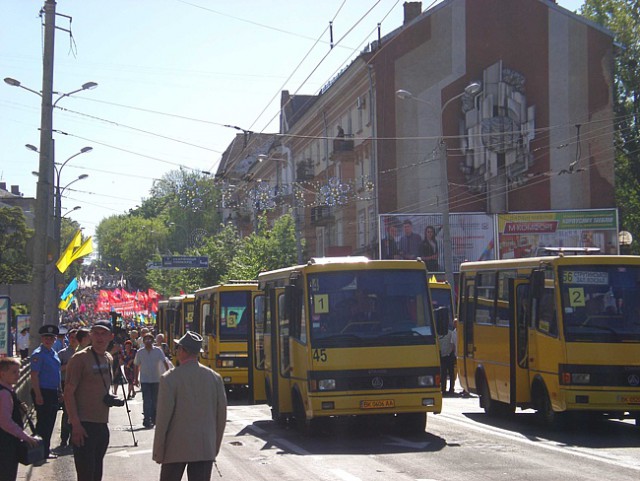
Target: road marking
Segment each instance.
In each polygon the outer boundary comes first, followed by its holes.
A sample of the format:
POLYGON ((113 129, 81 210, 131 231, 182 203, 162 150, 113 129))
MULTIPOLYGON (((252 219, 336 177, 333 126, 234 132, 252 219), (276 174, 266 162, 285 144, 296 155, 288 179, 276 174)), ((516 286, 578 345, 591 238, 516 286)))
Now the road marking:
POLYGON ((127 458, 131 457, 133 455, 137 455, 153 453, 151 449, 146 449, 144 450, 133 450, 135 451, 124 450, 106 454, 106 456, 114 456, 118 457, 127 458))
POLYGON ((492 426, 488 426, 480 425, 461 420, 452 415, 441 413, 439 417, 465 428, 470 428, 480 432, 489 432, 497 436, 514 441, 565 454, 569 454, 586 459, 623 467, 637 471, 640 471, 640 465, 636 464, 632 464, 620 458, 610 458, 584 451, 580 448, 572 447, 541 438, 537 438, 535 442, 521 434, 517 434, 492 426))
POLYGON ((341 469, 330 469, 329 471, 335 475, 335 476, 344 481, 361 481, 361 479, 341 469))

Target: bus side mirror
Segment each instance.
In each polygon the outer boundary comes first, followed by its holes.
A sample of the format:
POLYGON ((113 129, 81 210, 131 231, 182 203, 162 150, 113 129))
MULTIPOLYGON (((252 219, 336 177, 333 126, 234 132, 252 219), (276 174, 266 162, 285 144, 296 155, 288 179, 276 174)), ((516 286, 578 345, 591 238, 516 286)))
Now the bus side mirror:
POLYGON ((541 299, 544 292, 545 286, 545 275, 544 270, 538 269, 532 270, 531 279, 531 294, 533 299, 541 299))
POLYGON ((449 330, 449 311, 448 307, 437 307, 434 312, 435 316, 436 324, 436 329, 439 336, 443 336, 447 334, 449 330))

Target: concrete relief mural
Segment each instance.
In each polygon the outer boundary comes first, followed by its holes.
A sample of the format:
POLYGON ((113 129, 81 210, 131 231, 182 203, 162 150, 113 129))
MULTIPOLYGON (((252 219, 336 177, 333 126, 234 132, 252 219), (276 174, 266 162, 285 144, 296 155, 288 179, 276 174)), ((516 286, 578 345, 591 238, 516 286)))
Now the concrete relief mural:
MULTIPOLYGON (((482 89, 478 94, 470 98, 463 99, 464 125, 464 134, 462 146, 465 157, 460 166, 470 190, 475 193, 488 193, 488 198, 499 197, 507 192, 509 188, 523 184, 527 180, 525 174, 534 161, 530 151, 530 142, 534 138, 535 116, 535 107, 527 105, 527 99, 525 93, 525 78, 519 73, 504 67, 501 61, 485 69, 483 74, 482 89)), ((498 209, 505 210, 500 206, 495 206, 494 212, 498 209)))

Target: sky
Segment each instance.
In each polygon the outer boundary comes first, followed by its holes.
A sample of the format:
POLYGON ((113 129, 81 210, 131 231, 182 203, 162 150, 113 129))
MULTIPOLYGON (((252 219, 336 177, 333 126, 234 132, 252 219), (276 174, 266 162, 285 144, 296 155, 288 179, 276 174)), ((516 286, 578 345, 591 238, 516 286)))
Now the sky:
MULTIPOLYGON (((87 173, 88 177, 64 189, 61 214, 79 222, 86 235, 92 235, 101 219, 128 212, 147 198, 154 180, 179 167, 214 174, 222 154, 238 131, 229 126, 260 132, 277 132, 281 90, 312 96, 377 37, 377 26, 380 22, 383 36, 402 25, 403 0, 58 0, 55 44, 54 91, 64 94, 88 82, 96 82, 98 87, 60 99, 53 118, 56 162, 61 163, 87 146, 94 150, 74 157, 60 170, 61 188, 87 173), (329 22, 333 22, 333 50, 330 46, 329 22)), ((18 186, 25 197, 35 197, 39 155, 25 148, 25 144, 39 145, 40 97, 35 93, 0 82, 0 182, 18 186)), ((43 38, 39 12, 45 0, 2 0, 0 23, 0 77, 18 79, 22 85, 37 92, 41 90, 43 38)), ((572 11, 578 10, 583 0, 558 0, 559 5, 572 11)), ((422 1, 423 10, 438 2, 422 1)))

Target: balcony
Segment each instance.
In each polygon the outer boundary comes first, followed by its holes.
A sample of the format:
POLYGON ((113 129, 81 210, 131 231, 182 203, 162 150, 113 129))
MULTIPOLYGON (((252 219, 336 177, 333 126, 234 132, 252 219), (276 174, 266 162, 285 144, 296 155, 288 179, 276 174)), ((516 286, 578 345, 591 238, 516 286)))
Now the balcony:
POLYGON ((334 217, 330 206, 318 206, 311 208, 311 223, 314 225, 325 225, 333 221, 334 217))
POLYGON ((296 181, 300 182, 312 180, 314 177, 314 171, 313 164, 310 160, 299 162, 296 166, 296 181))

